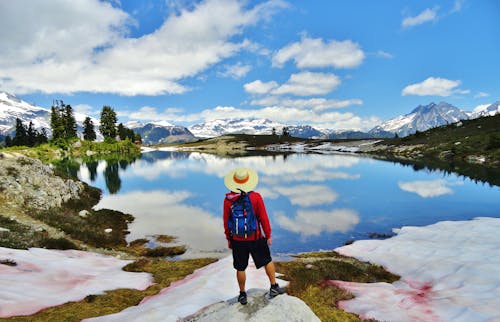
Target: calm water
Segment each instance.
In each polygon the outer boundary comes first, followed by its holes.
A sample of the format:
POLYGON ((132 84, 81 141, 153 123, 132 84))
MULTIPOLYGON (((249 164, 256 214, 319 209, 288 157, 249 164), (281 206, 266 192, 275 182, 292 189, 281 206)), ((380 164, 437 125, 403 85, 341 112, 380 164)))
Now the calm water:
POLYGON ((222 158, 208 154, 155 151, 142 154, 141 158, 132 163, 107 163, 103 161, 82 165, 78 173, 80 179, 103 190, 104 196, 96 208, 110 208, 133 214, 137 219, 129 226, 128 241, 156 234, 166 234, 178 236, 179 243, 188 245, 189 250, 183 257, 223 255, 227 252, 222 223, 222 204, 226 189, 222 180, 228 170, 237 167, 250 167, 256 169, 261 177, 257 189, 263 196, 273 229, 273 254, 280 255, 308 251, 331 249, 343 245, 347 240, 368 239, 371 233, 392 234, 392 228, 408 225, 425 225, 444 220, 463 220, 481 216, 500 217, 500 187, 479 183, 453 174, 447 175, 442 172, 414 171, 412 167, 350 155, 333 155, 303 154, 231 158, 222 158))

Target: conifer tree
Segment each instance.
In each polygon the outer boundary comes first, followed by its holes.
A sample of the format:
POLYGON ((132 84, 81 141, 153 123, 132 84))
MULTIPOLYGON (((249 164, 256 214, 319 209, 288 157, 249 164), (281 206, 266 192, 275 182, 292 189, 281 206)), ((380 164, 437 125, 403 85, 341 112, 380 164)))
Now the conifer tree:
POLYGON ((40 132, 38 132, 37 139, 36 138, 37 145, 40 144, 47 143, 48 141, 48 137, 47 132, 45 128, 42 128, 40 132))
POLYGON ((109 106, 103 106, 103 108, 101 114, 100 126, 100 130, 105 139, 115 139, 116 135, 116 125, 117 119, 115 111, 109 106))
POLYGON ((15 129, 16 133, 12 141, 12 145, 16 146, 27 145, 28 142, 27 137, 27 130, 20 119, 16 117, 16 124, 15 129))
POLYGON ((5 146, 8 147, 12 146, 12 140, 10 136, 11 135, 7 135, 5 139, 5 146))
POLYGON ((94 129, 94 125, 93 122, 90 117, 86 117, 83 124, 84 125, 83 134, 84 140, 90 141, 94 141, 96 138, 96 133, 94 129))
POLYGON ((65 134, 65 130, 63 121, 61 113, 59 107, 56 105, 58 101, 56 101, 56 103, 52 105, 51 110, 50 124, 52 131, 52 138, 55 140, 59 139, 63 139, 65 134))
POLYGON ((124 124, 120 123, 119 124, 117 128, 119 139, 124 141, 127 136, 127 128, 122 125, 124 124))
POLYGON ((73 114, 73 110, 70 104, 65 105, 61 100, 61 107, 64 120, 65 138, 67 139, 76 138, 77 136, 77 130, 76 121, 73 114))
POLYGON ((38 133, 34 127, 33 123, 34 122, 30 121, 27 131, 27 135, 26 144, 27 146, 32 147, 36 144, 36 140, 38 133))

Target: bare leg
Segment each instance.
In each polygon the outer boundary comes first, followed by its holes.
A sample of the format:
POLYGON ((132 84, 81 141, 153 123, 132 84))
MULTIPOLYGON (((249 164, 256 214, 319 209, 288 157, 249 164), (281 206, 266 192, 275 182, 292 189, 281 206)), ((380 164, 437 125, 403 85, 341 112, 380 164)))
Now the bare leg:
POLYGON ((265 270, 268 277, 271 285, 273 285, 276 283, 275 274, 275 267, 273 261, 272 261, 265 265, 265 270))
POLYGON ((246 275, 245 271, 236 271, 237 279, 239 287, 241 292, 245 291, 246 275))

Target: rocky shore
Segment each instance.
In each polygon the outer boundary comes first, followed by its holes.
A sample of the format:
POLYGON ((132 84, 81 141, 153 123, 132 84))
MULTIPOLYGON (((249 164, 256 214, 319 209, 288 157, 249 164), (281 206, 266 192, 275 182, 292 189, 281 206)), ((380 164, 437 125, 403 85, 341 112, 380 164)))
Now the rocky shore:
POLYGON ((9 203, 14 206, 27 207, 42 210, 46 210, 55 207, 59 207, 65 202, 71 199, 78 199, 85 186, 80 182, 70 179, 65 179, 54 175, 54 170, 48 165, 43 164, 40 160, 29 158, 19 154, 0 152, 0 189, 9 203))
MULTIPOLYGON (((42 235, 47 238, 59 239, 60 238, 71 239, 62 231, 30 216, 30 212, 43 211, 53 208, 59 207, 65 202, 72 199, 79 199, 84 187, 83 183, 70 179, 64 179, 58 176, 54 175, 54 171, 50 166, 43 164, 40 160, 26 157, 20 154, 2 152, 0 156, 0 220, 0 229, 5 239, 21 239, 34 238, 36 234, 42 235), (10 223, 23 232, 21 234, 8 227, 2 227, 2 223, 10 223)), ((29 246, 31 241, 27 240, 20 240, 19 244, 29 246)))

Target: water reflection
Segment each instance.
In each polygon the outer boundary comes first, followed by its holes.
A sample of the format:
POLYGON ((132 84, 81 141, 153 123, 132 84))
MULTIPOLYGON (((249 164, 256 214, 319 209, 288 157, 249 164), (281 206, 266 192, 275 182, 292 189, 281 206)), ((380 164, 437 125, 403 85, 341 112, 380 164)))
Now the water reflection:
POLYGON ((131 164, 135 162, 135 158, 129 159, 119 159, 119 157, 113 157, 106 160, 98 160, 91 158, 83 161, 81 166, 76 160, 72 161, 76 164, 73 177, 78 177, 78 173, 81 179, 94 184, 98 177, 98 173, 103 173, 107 191, 112 194, 118 193, 121 188, 121 184, 120 171, 125 171, 131 164))
POLYGON ((130 233, 127 237, 128 242, 150 235, 167 234, 176 236, 182 244, 187 244, 189 253, 203 253, 207 255, 212 255, 226 250, 226 243, 223 234, 222 221, 217 214, 212 213, 198 206, 189 205, 187 201, 194 197, 193 193, 186 191, 172 191, 154 190, 152 191, 132 191, 122 194, 105 196, 98 205, 98 209, 104 208, 115 209, 128 213, 134 214, 135 220, 129 227, 130 233))
POLYGON ((205 256, 227 252, 222 224, 222 204, 226 189, 223 183, 223 176, 231 169, 237 167, 251 167, 258 171, 260 179, 257 189, 263 196, 273 229, 273 253, 284 253, 328 249, 339 246, 348 240, 367 238, 373 232, 390 235, 392 228, 407 225, 424 225, 447 219, 465 219, 480 216, 499 216, 498 190, 458 178, 443 179, 443 173, 423 171, 415 172, 410 168, 396 164, 350 155, 319 155, 293 154, 283 157, 274 155, 226 158, 200 153, 179 153, 168 151, 152 151, 131 163, 103 161, 87 163, 79 169, 79 177, 106 191, 98 207, 116 209, 132 214, 137 218, 130 226, 129 241, 155 234, 166 234, 178 236, 179 243, 188 245, 188 251, 184 257, 205 256))
POLYGON ((355 210, 349 209, 333 209, 328 211, 318 210, 311 210, 299 209, 294 218, 282 212, 277 212, 276 217, 277 223, 283 228, 293 232, 298 233, 301 237, 314 236, 318 236, 325 232, 333 233, 336 232, 347 232, 353 229, 354 226, 359 223, 360 219, 358 214, 355 210))
MULTIPOLYGON (((436 179, 438 180, 422 181, 398 182, 399 188, 405 191, 415 193, 424 198, 435 197, 453 193, 453 191, 450 187, 451 183, 442 179, 436 179)), ((464 183, 455 183, 455 185, 461 185, 464 183)))

